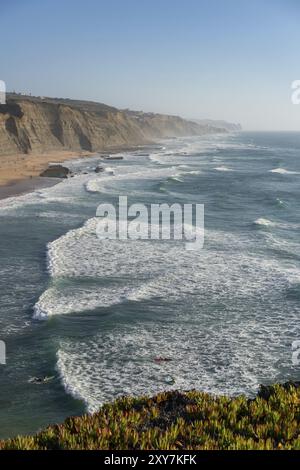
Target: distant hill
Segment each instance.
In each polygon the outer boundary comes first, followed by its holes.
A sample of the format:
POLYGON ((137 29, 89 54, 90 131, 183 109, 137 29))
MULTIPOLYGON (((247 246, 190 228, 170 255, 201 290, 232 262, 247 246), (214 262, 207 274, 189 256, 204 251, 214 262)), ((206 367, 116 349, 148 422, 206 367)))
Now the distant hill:
POLYGON ((242 128, 241 124, 237 123, 232 123, 222 120, 213 120, 203 119, 201 120, 192 120, 195 122, 199 124, 204 126, 206 125, 214 127, 221 128, 229 132, 238 132, 242 130, 242 128))
POLYGON ((147 144, 158 139, 206 134, 227 131, 224 126, 220 126, 207 122, 203 123, 185 120, 179 117, 152 113, 145 113, 137 111, 122 110, 100 103, 60 98, 38 97, 27 96, 8 92, 6 105, 0 105, 0 155, 39 153, 55 150, 89 151, 94 152, 116 148, 147 144))

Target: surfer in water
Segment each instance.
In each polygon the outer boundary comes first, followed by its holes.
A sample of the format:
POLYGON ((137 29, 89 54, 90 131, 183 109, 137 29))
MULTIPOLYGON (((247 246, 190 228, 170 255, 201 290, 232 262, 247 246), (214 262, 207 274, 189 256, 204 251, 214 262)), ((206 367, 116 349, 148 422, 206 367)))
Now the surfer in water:
POLYGON ((28 382, 31 383, 39 385, 39 384, 43 384, 47 383, 51 381, 56 377, 54 376, 46 376, 42 377, 34 377, 30 378, 28 382))

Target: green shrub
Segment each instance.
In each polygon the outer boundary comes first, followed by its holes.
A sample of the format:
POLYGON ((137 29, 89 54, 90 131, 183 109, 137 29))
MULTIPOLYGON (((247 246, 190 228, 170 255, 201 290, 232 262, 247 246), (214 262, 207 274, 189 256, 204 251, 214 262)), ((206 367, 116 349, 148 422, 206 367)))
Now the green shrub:
POLYGON ((267 450, 300 449, 300 389, 297 384, 284 384, 261 388, 256 398, 251 400, 243 396, 232 398, 211 395, 194 391, 184 393, 178 392, 169 392, 161 393, 152 398, 143 397, 139 399, 125 397, 104 406, 95 414, 69 418, 61 425, 51 426, 34 436, 26 437, 18 437, 5 441, 0 441, 0 449, 24 449, 28 450, 41 449, 92 449, 115 450, 135 449, 154 450, 162 449, 169 450, 183 449, 190 450, 204 449, 245 450, 267 450))

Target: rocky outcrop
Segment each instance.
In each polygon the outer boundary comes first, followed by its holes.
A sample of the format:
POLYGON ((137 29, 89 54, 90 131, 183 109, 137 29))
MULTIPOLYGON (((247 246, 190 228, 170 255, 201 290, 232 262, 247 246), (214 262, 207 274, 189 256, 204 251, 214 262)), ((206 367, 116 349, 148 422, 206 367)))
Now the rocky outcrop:
POLYGON ((113 156, 105 156, 103 157, 105 161, 106 160, 123 160, 124 158, 123 156, 115 155, 113 156))
POLYGON ((101 173, 105 171, 103 167, 99 166, 97 166, 95 170, 95 173, 101 173))
POLYGON ((97 152, 122 147, 128 147, 147 144, 156 139, 192 135, 198 135, 215 132, 224 132, 224 130, 213 126, 203 125, 174 116, 120 110, 100 103, 59 99, 27 97, 15 94, 7 94, 7 105, 0 105, 0 155, 40 153, 56 150, 63 150, 97 152))
POLYGON ((39 175, 42 177, 47 177, 62 178, 66 178, 71 175, 71 171, 67 168, 61 165, 51 165, 39 175))

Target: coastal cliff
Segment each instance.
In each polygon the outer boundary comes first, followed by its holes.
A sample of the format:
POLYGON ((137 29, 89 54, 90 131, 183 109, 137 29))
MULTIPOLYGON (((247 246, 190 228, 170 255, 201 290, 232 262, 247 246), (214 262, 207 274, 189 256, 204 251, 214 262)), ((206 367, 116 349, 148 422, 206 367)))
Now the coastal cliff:
POLYGON ((219 128, 209 124, 200 124, 174 116, 137 112, 126 110, 121 110, 99 103, 62 99, 23 96, 16 94, 8 94, 6 105, 0 106, 0 156, 5 155, 40 153, 62 150, 95 152, 117 148, 146 144, 157 139, 196 135, 219 132, 226 132, 225 128, 219 128))

